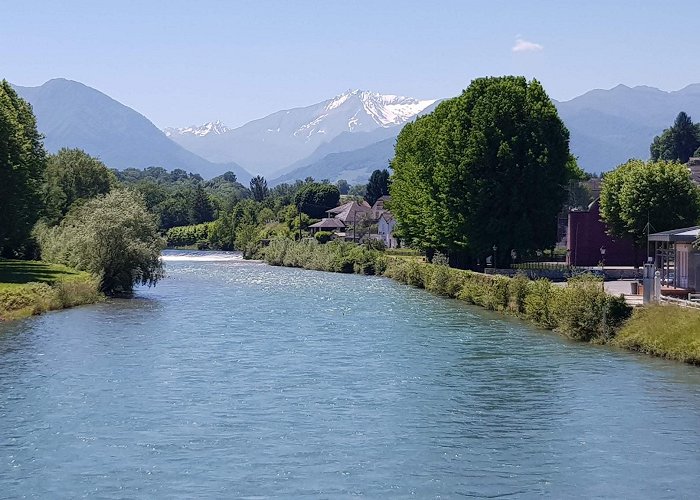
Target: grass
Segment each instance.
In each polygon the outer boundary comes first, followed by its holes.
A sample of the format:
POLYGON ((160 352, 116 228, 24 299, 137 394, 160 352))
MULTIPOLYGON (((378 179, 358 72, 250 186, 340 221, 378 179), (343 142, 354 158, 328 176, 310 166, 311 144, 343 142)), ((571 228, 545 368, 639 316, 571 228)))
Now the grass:
POLYGON ((15 319, 51 310, 100 301, 102 297, 98 290, 98 281, 88 273, 83 272, 61 265, 38 261, 24 261, 0 259, 0 320, 8 320, 15 319))
POLYGON ((693 364, 700 365, 700 311, 673 305, 657 305, 637 309, 631 319, 626 322, 612 343, 617 346, 666 358, 693 364))

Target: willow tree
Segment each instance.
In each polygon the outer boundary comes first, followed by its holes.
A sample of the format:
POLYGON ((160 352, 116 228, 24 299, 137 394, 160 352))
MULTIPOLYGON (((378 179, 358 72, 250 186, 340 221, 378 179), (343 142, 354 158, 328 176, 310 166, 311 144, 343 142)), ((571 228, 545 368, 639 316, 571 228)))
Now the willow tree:
POLYGON ((42 203, 41 196, 41 184, 46 161, 46 156, 40 135, 37 130, 35 118, 30 105, 20 98, 8 82, 4 80, 0 83, 0 255, 11 256, 23 245, 39 215, 42 203))
POLYGON ((471 266, 493 252, 494 246, 505 254, 513 250, 519 253, 551 247, 556 241, 556 218, 567 197, 567 186, 570 180, 582 175, 569 151, 569 133, 558 116, 556 109, 539 82, 520 77, 477 78, 459 97, 442 102, 434 112, 406 125, 398 137, 391 181, 392 211, 398 220, 398 234, 410 244, 429 251, 438 250, 449 254, 452 265, 471 266))

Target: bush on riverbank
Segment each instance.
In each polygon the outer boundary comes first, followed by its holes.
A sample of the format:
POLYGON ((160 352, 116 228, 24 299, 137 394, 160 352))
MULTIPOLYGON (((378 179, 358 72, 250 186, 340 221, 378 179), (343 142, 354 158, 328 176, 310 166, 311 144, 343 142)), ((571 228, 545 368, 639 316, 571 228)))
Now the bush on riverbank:
POLYGON ((79 305, 99 302, 103 297, 99 290, 99 281, 88 274, 60 265, 34 261, 0 260, 0 320, 10 320, 44 312, 79 305))
POLYGON ((210 223, 203 223, 194 225, 171 227, 166 233, 167 247, 180 247, 193 246, 197 245, 198 248, 207 248, 208 246, 210 223))
POLYGON ((451 268, 444 264, 431 264, 412 258, 393 257, 379 251, 351 243, 335 241, 322 245, 311 239, 296 242, 286 239, 272 240, 264 253, 264 258, 269 264, 336 272, 367 274, 382 274, 399 282, 425 289, 443 296, 457 298, 491 310, 500 311, 530 320, 544 328, 555 329, 574 339, 589 341, 605 341, 613 336, 624 320, 629 317, 631 310, 622 297, 610 297, 602 289, 600 279, 592 276, 583 276, 570 280, 566 287, 559 287, 544 279, 533 281, 521 274, 513 278, 496 275, 489 275, 451 268))
POLYGON ((683 362, 700 365, 700 311, 673 305, 655 305, 636 309, 632 317, 620 330, 613 342, 617 346, 683 362))
POLYGON ((383 273, 386 263, 386 259, 382 252, 351 243, 335 240, 321 245, 314 239, 306 239, 298 242, 288 239, 273 239, 268 246, 264 248, 262 257, 268 263, 273 265, 343 273, 353 273, 370 275, 383 273))
POLYGON ((570 280, 566 287, 557 287, 547 280, 531 281, 522 275, 511 278, 495 275, 488 275, 405 259, 388 258, 384 275, 406 284, 423 288, 446 297, 455 297, 491 310, 500 311, 530 320, 545 328, 555 329, 572 338, 583 340, 604 340, 612 337, 631 311, 622 297, 612 297, 603 292, 600 280, 589 275, 570 280))

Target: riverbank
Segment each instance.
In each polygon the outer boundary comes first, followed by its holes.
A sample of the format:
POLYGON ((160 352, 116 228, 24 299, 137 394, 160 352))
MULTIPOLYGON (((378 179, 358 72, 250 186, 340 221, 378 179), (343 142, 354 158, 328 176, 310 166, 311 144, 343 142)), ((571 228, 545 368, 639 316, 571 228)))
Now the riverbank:
POLYGON ((459 299, 492 310, 519 317, 577 340, 612 345, 661 357, 700 365, 700 313, 669 306, 645 309, 634 314, 622 296, 613 296, 604 292, 599 279, 586 276, 570 280, 566 286, 556 286, 544 279, 532 281, 523 276, 508 277, 484 274, 451 268, 445 265, 422 262, 418 259, 389 256, 382 252, 347 243, 335 242, 320 246, 312 241, 294 242, 287 240, 277 240, 264 250, 264 260, 273 265, 337 272, 383 275, 405 284, 422 288, 442 296, 459 299))
POLYGON ((89 274, 65 266, 38 261, 24 261, 0 259, 0 321, 13 320, 49 311, 98 302, 103 299, 96 279, 89 274))

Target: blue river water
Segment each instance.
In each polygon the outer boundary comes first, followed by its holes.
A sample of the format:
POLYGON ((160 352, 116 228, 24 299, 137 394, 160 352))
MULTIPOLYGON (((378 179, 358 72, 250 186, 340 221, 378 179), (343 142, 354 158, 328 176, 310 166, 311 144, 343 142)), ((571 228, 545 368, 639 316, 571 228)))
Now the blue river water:
POLYGON ((700 484, 700 369, 609 348, 576 343, 523 323, 380 278, 297 270, 244 261, 231 253, 165 252, 168 277, 154 288, 139 289, 134 299, 118 299, 0 325, 0 498, 297 498, 394 498, 517 497, 696 498, 700 484))

